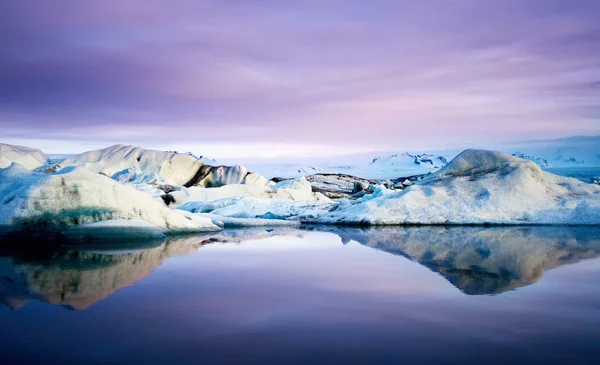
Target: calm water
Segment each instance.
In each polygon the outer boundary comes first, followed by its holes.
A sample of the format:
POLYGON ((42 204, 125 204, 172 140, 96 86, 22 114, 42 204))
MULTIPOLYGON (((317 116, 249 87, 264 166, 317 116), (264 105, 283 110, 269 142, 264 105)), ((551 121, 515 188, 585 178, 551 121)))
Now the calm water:
POLYGON ((71 246, 46 240, 43 251, 36 239, 1 237, 0 254, 0 364, 38 363, 207 364, 231 363, 292 364, 329 363, 528 363, 559 363, 598 364, 600 355, 600 228, 454 228, 422 227, 381 229, 239 230, 204 236, 169 238, 164 241, 96 242, 71 246))

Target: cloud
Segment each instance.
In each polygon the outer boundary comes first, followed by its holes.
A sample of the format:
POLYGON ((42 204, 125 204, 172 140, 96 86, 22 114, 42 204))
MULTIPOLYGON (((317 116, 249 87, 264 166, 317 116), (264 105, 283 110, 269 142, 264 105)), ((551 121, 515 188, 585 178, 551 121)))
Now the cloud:
POLYGON ((3 3, 0 15, 0 122, 5 138, 80 139, 105 143, 139 141, 151 146, 170 138, 186 143, 204 141, 234 143, 242 141, 315 144, 400 145, 436 140, 440 143, 593 133, 599 131, 597 82, 600 76, 600 3, 591 0, 467 1, 440 0, 414 1, 294 1, 119 1, 85 2, 65 0, 37 1, 3 3))

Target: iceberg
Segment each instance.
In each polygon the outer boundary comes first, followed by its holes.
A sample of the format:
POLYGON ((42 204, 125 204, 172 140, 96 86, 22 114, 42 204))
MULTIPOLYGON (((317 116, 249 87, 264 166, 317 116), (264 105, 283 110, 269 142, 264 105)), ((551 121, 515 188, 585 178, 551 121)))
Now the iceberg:
POLYGON ((68 227, 89 228, 99 232, 111 228, 126 228, 139 231, 153 227, 155 232, 218 230, 220 226, 296 225, 302 223, 368 225, 600 225, 600 186, 548 173, 533 162, 503 153, 483 150, 466 150, 437 171, 422 178, 401 181, 400 186, 389 189, 372 181, 347 175, 314 175, 308 180, 304 177, 276 182, 267 180, 241 166, 208 166, 190 154, 145 150, 137 147, 118 145, 102 150, 92 151, 68 158, 60 164, 67 166, 58 172, 44 173, 34 172, 16 162, 0 171, 0 224, 15 227, 68 227), (340 192, 340 198, 332 200, 320 192, 340 192))
POLYGON ((123 145, 115 145, 104 149, 90 151, 70 157, 59 163, 60 167, 78 166, 86 168, 97 173, 105 175, 123 183, 152 184, 158 183, 185 186, 217 187, 229 184, 252 184, 267 185, 267 180, 263 177, 250 171, 241 165, 231 166, 213 166, 205 164, 206 159, 200 159, 190 154, 144 149, 139 147, 123 145))
POLYGON ((306 223, 363 225, 543 225, 600 225, 600 186, 584 183, 576 179, 558 176, 542 171, 536 163, 499 152, 480 150, 466 150, 440 170, 418 181, 407 183, 402 191, 394 191, 380 187, 356 200, 344 199, 329 200, 321 199, 297 201, 286 199, 263 199, 270 197, 257 194, 233 193, 226 196, 204 196, 199 199, 191 198, 178 208, 191 212, 227 217, 252 219, 269 216, 306 223))
POLYGON ((41 151, 37 149, 0 143, 0 168, 5 168, 10 166, 14 162, 30 170, 32 170, 43 166, 48 162, 49 158, 41 151))
POLYGON ((178 212, 169 209, 146 194, 130 186, 121 184, 109 178, 83 168, 68 167, 59 172, 50 174, 31 172, 15 162, 10 167, 0 170, 0 226, 9 226, 22 229, 60 228, 77 226, 81 227, 98 222, 106 222, 101 225, 93 225, 89 228, 100 228, 129 226, 138 230, 144 227, 155 227, 165 231, 207 231, 220 230, 208 219, 191 220, 178 212))
POLYGON ((480 150, 465 150, 443 168, 402 191, 389 194, 343 209, 325 213, 316 218, 312 222, 335 224, 395 225, 412 224, 478 224, 549 224, 600 225, 600 186, 584 183, 576 179, 558 176, 544 171, 533 162, 499 152, 480 150))

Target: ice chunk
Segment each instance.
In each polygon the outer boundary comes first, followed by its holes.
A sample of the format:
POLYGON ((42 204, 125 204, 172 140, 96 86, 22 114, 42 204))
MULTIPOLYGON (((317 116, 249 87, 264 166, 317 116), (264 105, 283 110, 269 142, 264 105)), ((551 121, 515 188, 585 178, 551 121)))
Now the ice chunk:
POLYGON ((65 168, 61 172, 52 174, 34 173, 25 173, 16 164, 7 169, 0 170, 0 225, 11 225, 15 227, 30 227, 34 228, 47 227, 77 226, 101 221, 128 220, 142 221, 166 231, 197 231, 218 229, 211 223, 206 221, 202 224, 193 221, 157 202, 149 196, 129 186, 123 185, 107 177, 95 173, 83 168, 65 168))

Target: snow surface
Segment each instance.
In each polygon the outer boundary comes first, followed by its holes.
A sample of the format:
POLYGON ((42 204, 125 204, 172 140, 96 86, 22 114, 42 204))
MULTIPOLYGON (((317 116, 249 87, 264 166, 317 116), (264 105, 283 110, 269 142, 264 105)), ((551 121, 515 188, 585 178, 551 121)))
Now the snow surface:
POLYGON ((19 164, 30 170, 36 169, 46 164, 48 160, 48 156, 38 149, 31 148, 0 143, 0 168, 5 168, 9 166, 14 162, 19 164))
MULTIPOLYGON (((0 225, 37 228, 52 226, 77 226, 100 221, 121 220, 130 220, 143 221, 166 231, 202 231, 219 229, 208 220, 192 221, 181 214, 165 207, 146 194, 135 189, 83 168, 65 168, 58 173, 48 174, 30 172, 14 162, 10 167, 0 170, 0 225)), ((122 226, 124 222, 118 221, 109 224, 122 226)), ((135 228, 140 228, 138 223, 135 228)))

